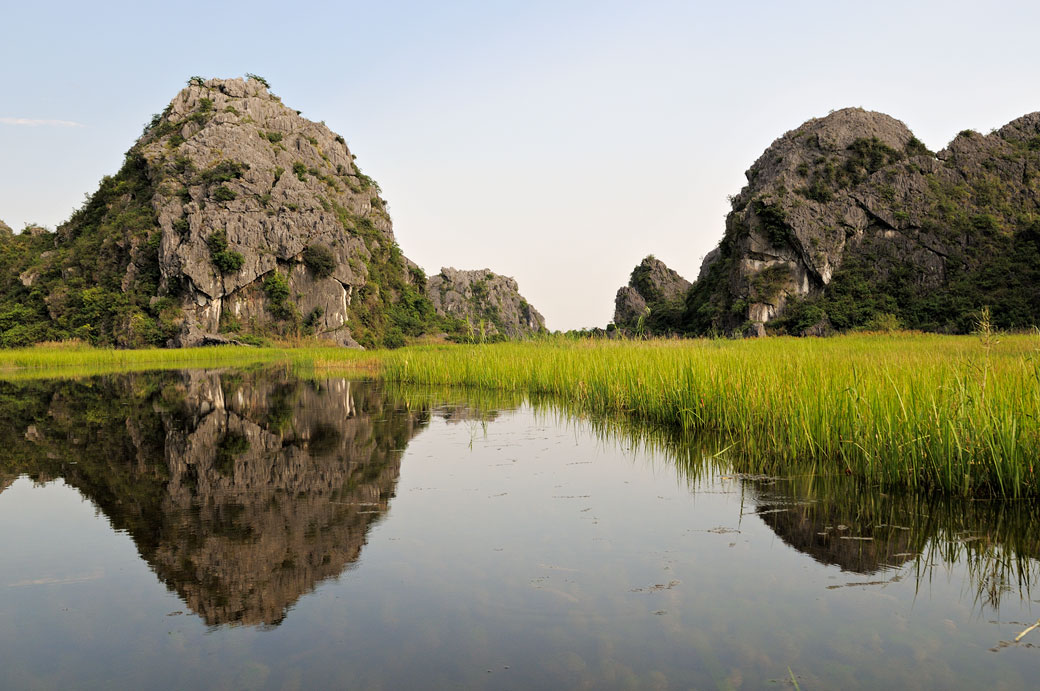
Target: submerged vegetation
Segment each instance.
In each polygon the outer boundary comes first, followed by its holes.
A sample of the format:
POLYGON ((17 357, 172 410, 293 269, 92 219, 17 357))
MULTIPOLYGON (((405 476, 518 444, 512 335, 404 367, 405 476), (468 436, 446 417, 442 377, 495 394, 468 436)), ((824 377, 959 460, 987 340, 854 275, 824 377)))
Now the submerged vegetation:
POLYGON ((870 484, 967 495, 1040 496, 1035 466, 1040 455, 1040 335, 997 336, 991 335, 955 337, 913 334, 847 336, 824 340, 784 338, 740 341, 711 340, 634 342, 550 340, 470 346, 435 345, 366 352, 329 348, 280 350, 221 348, 181 351, 107 351, 88 349, 35 349, 0 352, 0 373, 49 372, 59 366, 145 368, 225 365, 279 360, 324 370, 342 368, 377 375, 385 380, 430 386, 464 386, 515 392, 531 398, 547 397, 574 413, 634 419, 689 434, 711 434, 720 440, 721 455, 740 471, 785 475, 802 473, 855 476, 870 484))

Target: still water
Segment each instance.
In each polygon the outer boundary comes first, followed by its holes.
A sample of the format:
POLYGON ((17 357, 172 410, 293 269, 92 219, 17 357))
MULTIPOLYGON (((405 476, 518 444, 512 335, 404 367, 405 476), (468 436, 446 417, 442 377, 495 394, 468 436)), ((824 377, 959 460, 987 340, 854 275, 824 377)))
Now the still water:
POLYGON ((147 373, 71 381, 0 383, 0 684, 1 688, 705 688, 936 688, 1035 688, 1040 665, 1040 630, 1010 642, 1040 616, 1039 595, 1030 591, 1040 572, 1040 519, 1032 505, 888 495, 836 478, 771 478, 740 476, 688 443, 574 419, 551 407, 450 392, 410 391, 333 378, 301 380, 285 370, 147 373))

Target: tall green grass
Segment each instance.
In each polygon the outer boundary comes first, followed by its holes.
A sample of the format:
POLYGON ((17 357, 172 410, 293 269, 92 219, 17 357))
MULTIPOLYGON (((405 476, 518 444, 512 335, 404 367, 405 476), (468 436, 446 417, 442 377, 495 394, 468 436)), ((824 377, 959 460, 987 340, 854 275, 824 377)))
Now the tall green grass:
POLYGON ((382 376, 385 380, 429 386, 463 386, 514 392, 535 399, 547 397, 572 412, 637 419, 658 426, 725 439, 726 457, 741 471, 774 474, 848 474, 870 483, 967 495, 991 495, 1015 498, 1040 496, 1035 465, 1040 461, 1040 337, 1019 335, 989 338, 901 334, 845 336, 827 339, 774 338, 738 341, 573 341, 564 339, 468 346, 421 346, 392 351, 363 352, 332 348, 258 349, 228 347, 185 350, 119 351, 41 348, 0 352, 0 377, 43 376, 134 369, 237 366, 253 363, 283 361, 303 368, 340 369, 382 376))
POLYGON ((733 441, 729 452, 743 471, 777 474, 797 472, 844 473, 881 485, 940 490, 949 493, 1022 497, 1040 495, 1035 467, 1040 457, 1040 338, 1012 335, 984 344, 979 338, 905 334, 892 336, 850 336, 827 339, 776 338, 744 341, 542 342, 460 347, 432 346, 381 354, 384 379, 421 384, 477 386, 551 396, 571 409, 601 415, 625 415, 659 425, 678 427, 686 433, 713 431, 733 441))
POLYGON ((53 346, 0 350, 0 379, 73 378, 119 372, 176 369, 236 367, 269 363, 286 363, 305 367, 334 358, 339 368, 348 367, 355 362, 359 370, 374 374, 378 365, 378 356, 362 351, 330 347, 295 348, 226 346, 178 349, 104 349, 81 345, 66 346, 58 344, 53 346))

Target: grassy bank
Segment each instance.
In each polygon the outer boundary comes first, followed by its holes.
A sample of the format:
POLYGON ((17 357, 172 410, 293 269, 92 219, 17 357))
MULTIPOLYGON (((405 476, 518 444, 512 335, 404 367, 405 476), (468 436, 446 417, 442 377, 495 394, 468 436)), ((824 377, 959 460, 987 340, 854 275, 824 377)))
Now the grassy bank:
POLYGON ((226 346, 180 349, 104 349, 81 345, 54 344, 27 348, 0 350, 0 379, 78 377, 119 372, 195 368, 237 367, 270 363, 289 363, 309 367, 315 362, 335 360, 337 368, 344 369, 355 363, 359 371, 376 375, 379 359, 378 353, 330 347, 295 348, 226 346))
POLYGON ((620 414, 692 432, 717 432, 735 442, 729 453, 743 471, 781 474, 803 472, 852 474, 873 483, 965 494, 992 494, 1015 497, 1040 495, 1034 466, 1040 458, 1040 342, 1035 336, 1009 336, 984 342, 977 337, 911 335, 851 336, 828 339, 770 339, 739 341, 692 341, 525 343, 478 347, 435 347, 395 351, 381 355, 384 379, 422 384, 479 386, 550 396, 571 409, 604 415, 620 414))
POLYGON ((572 412, 632 418, 693 433, 712 433, 733 442, 726 454, 740 470, 776 474, 809 473, 854 475, 872 483, 962 494, 992 494, 1010 497, 1040 496, 1035 467, 1040 457, 1040 338, 1031 335, 990 338, 906 334, 808 339, 777 338, 740 341, 658 341, 632 342, 556 340, 476 346, 424 346, 391 351, 362 352, 339 349, 264 349, 218 348, 177 351, 115 351, 41 348, 0 352, 0 377, 140 369, 225 366, 282 361, 313 368, 377 374, 388 380, 434 386, 470 386, 552 398, 572 412))

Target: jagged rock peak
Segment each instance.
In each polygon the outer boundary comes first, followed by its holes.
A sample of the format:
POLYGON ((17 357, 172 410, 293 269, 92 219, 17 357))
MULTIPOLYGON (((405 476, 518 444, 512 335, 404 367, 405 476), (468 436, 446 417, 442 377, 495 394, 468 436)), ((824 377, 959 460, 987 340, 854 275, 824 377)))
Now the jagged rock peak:
POLYGON ((17 281, 0 281, 0 311, 16 309, 26 318, 0 335, 2 346, 76 337, 102 346, 191 345, 232 341, 256 342, 256 338, 314 336, 346 345, 401 346, 407 337, 439 328, 431 303, 421 293, 426 276, 403 256, 394 239, 390 218, 377 185, 359 170, 344 138, 283 104, 262 78, 190 80, 161 113, 153 117, 115 175, 104 178, 82 208, 45 239, 29 228, 14 238, 26 251, 9 253, 0 263, 17 281))
POLYGON ((488 269, 474 270, 459 270, 446 266, 437 274, 427 279, 426 293, 439 315, 467 322, 472 326, 483 324, 490 334, 499 334, 513 338, 540 332, 545 330, 544 318, 519 292, 515 279, 497 274, 488 269))
MULTIPOLYGON (((631 272, 629 284, 618 289, 615 300, 614 324, 619 328, 628 329, 636 328, 642 316, 646 322, 648 317, 660 316, 663 310, 675 311, 683 300, 691 284, 676 272, 668 267, 653 255, 648 255, 631 272)), ((666 330, 674 330, 678 325, 660 323, 655 317, 652 322, 666 330)))
MULTIPOLYGON (((880 113, 850 107, 810 121, 778 138, 747 171, 748 185, 733 199, 722 243, 707 256, 687 304, 683 323, 690 332, 737 331, 758 335, 783 316, 780 328, 797 333, 822 333, 883 322, 936 330, 964 330, 968 311, 1006 295, 1006 290, 987 295, 985 274, 1008 275, 1008 268, 987 267, 994 257, 1009 252, 1025 269, 1032 265, 1029 246, 1015 240, 1019 232, 1031 233, 1040 200, 1035 182, 1040 158, 1040 114, 1027 115, 986 136, 965 129, 938 155, 928 150, 901 121, 880 113), (829 288, 840 275, 837 288, 829 288)), ((1031 317, 1010 302, 1003 311, 1008 325, 1028 325, 1031 317)))
MULTIPOLYGON (((149 126, 137 146, 156 185, 152 204, 163 232, 160 249, 160 294, 179 291, 186 324, 177 339, 183 346, 222 329, 271 320, 272 315, 308 320, 317 333, 353 346, 350 302, 368 281, 369 267, 395 245, 390 220, 376 185, 358 170, 344 139, 323 124, 310 121, 286 106, 258 79, 193 80, 149 126), (267 282, 276 272, 285 280, 280 299, 272 296, 267 282)), ((406 276, 404 264, 398 260, 393 272, 406 276)))

